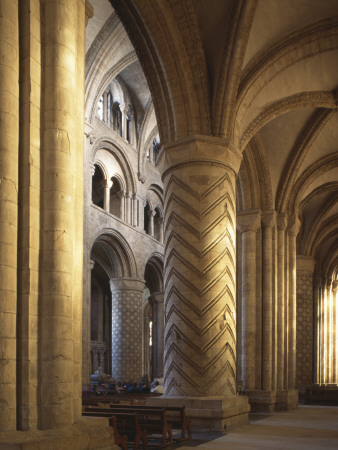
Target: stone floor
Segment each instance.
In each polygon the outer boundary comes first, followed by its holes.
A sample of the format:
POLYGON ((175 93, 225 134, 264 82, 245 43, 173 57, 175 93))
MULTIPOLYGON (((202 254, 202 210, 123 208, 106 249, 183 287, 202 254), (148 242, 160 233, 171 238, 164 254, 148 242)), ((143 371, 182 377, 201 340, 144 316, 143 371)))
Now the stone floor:
POLYGON ((298 409, 290 411, 280 412, 267 416, 251 414, 250 423, 242 426, 224 435, 213 433, 205 433, 201 430, 200 432, 193 433, 193 440, 176 447, 180 450, 191 450, 191 446, 205 450, 216 450, 227 449, 231 450, 280 449, 284 450, 291 449, 303 450, 326 449, 338 449, 338 406, 324 406, 300 405, 298 409))

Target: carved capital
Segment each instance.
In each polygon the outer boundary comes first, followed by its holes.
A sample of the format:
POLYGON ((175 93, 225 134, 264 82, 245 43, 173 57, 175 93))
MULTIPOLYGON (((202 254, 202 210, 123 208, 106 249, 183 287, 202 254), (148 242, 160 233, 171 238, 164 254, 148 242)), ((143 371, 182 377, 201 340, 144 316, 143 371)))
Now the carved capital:
POLYGON ((242 212, 237 215, 237 227, 238 229, 241 233, 249 231, 255 231, 255 232, 259 230, 261 226, 261 214, 260 210, 251 210, 246 212, 242 212))
POLYGON ((277 223, 278 229, 283 230, 285 231, 287 228, 287 217, 285 213, 280 213, 282 214, 278 214, 277 219, 277 223))
POLYGON ((300 228, 300 220, 295 216, 290 216, 288 222, 288 232, 290 236, 297 236, 298 233, 300 228))
POLYGON ((242 160, 242 154, 233 147, 226 139, 209 136, 199 135, 195 135, 164 145, 164 155, 158 165, 159 169, 163 177, 168 171, 180 166, 190 164, 217 164, 228 168, 237 174, 242 160))
POLYGON ((272 228, 275 226, 276 220, 276 214, 274 210, 264 210, 266 211, 262 211, 261 219, 262 225, 263 227, 268 228, 272 228))
POLYGON ((153 293, 148 299, 150 304, 152 305, 157 304, 164 304, 164 294, 162 293, 153 293))
POLYGON ((110 287, 112 292, 119 290, 132 291, 136 291, 143 292, 145 283, 144 280, 142 280, 131 278, 111 278, 110 281, 110 287))

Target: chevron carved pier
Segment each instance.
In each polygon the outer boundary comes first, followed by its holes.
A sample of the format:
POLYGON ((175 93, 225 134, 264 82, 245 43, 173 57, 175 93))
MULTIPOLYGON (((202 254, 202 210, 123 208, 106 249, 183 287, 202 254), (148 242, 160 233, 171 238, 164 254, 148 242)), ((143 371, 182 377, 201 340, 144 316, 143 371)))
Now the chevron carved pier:
POLYGON ((197 162, 188 167, 183 164, 171 171, 167 171, 164 177, 165 189, 165 268, 164 272, 165 288, 165 349, 164 354, 165 394, 170 395, 195 397, 235 395, 236 342, 235 267, 236 262, 235 233, 236 214, 235 209, 235 173, 227 166, 211 162, 197 162))

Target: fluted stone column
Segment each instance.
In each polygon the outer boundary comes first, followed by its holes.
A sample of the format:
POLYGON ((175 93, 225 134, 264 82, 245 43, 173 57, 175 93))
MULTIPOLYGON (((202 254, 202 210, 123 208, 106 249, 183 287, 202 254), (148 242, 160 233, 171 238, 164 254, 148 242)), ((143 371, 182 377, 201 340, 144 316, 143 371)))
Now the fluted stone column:
POLYGON ((143 339, 142 332, 142 323, 143 319, 142 308, 142 296, 144 288, 144 281, 131 278, 118 278, 109 280, 112 294, 112 376, 118 381, 133 381, 138 382, 142 376, 142 343, 143 339))
POLYGON ((264 211, 262 214, 262 253, 263 277, 262 284, 263 288, 262 293, 262 306, 263 312, 262 316, 263 320, 262 341, 262 390, 271 390, 274 388, 272 379, 273 371, 273 328, 272 324, 273 318, 275 298, 273 290, 273 272, 274 268, 273 257, 273 229, 275 225, 275 215, 274 211, 264 211))
POLYGON ((285 236, 287 225, 286 214, 279 214, 278 219, 278 255, 277 259, 278 269, 277 281, 278 285, 278 301, 277 324, 277 390, 281 391, 286 388, 285 371, 284 367, 285 357, 285 236))
POLYGON ((289 310, 288 333, 289 338, 288 347, 288 389, 295 389, 296 373, 296 314, 297 310, 296 293, 296 277, 297 271, 296 248, 296 239, 299 229, 299 218, 292 217, 288 227, 289 249, 289 310))
POLYGON ((211 426, 221 431, 229 423, 242 423, 247 420, 248 405, 246 396, 236 396, 236 217, 235 178, 242 158, 222 139, 203 136, 194 136, 165 147, 161 162, 165 196, 164 202, 165 218, 165 253, 164 276, 165 295, 164 390, 168 402, 186 405, 188 414, 196 426, 211 426))
POLYGON ((16 426, 16 406, 17 402, 16 393, 16 351, 17 273, 18 192, 18 152, 19 120, 19 40, 18 17, 18 0, 0 0, 0 106, 0 245, 0 292, 1 296, 0 307, 0 344, 1 348, 0 371, 0 396, 1 400, 0 417, 0 431, 14 430, 16 426))
POLYGON ((153 335, 152 346, 152 352, 153 374, 156 377, 163 377, 163 358, 164 336, 164 297, 163 293, 154 293, 149 297, 149 301, 152 307, 153 321, 153 326, 152 331, 153 335))
POLYGON ((256 247, 257 233, 261 225, 261 215, 259 211, 255 210, 237 215, 237 225, 242 237, 242 339, 241 360, 242 364, 243 389, 246 391, 251 391, 258 388, 256 373, 256 364, 257 352, 256 343, 258 330, 256 320, 256 277, 257 251, 256 247))

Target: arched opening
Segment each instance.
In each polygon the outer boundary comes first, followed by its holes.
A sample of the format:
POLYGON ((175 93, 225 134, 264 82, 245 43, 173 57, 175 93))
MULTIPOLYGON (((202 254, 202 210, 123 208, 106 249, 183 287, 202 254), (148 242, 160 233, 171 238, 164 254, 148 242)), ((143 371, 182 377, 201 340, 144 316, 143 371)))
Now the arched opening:
POLYGON ((104 206, 104 194, 105 178, 103 173, 101 169, 98 165, 95 164, 95 171, 92 177, 92 203, 101 208, 105 207, 104 206))
POLYGON ((111 182, 112 180, 112 185, 110 191, 110 213, 122 219, 121 214, 121 204, 122 200, 121 193, 121 186, 119 181, 116 177, 112 177, 111 182))
POLYGON ((163 221, 162 214, 159 208, 157 207, 155 208, 154 225, 154 236, 158 241, 162 242, 163 240, 163 228, 162 230, 163 225, 163 221))
POLYGON ((150 234, 150 219, 151 209, 149 203, 147 202, 144 208, 144 231, 148 234, 150 234))
POLYGON ((109 287, 109 278, 101 266, 96 263, 91 273, 91 296, 90 309, 91 313, 90 322, 90 341, 91 363, 90 371, 93 374, 100 366, 106 374, 111 374, 111 294, 109 287))
POLYGON ((145 353, 149 355, 149 375, 151 379, 163 377, 163 357, 164 335, 164 307, 163 284, 163 261, 157 256, 152 256, 146 264, 144 276, 147 292, 146 304, 144 310, 144 331, 145 353))

